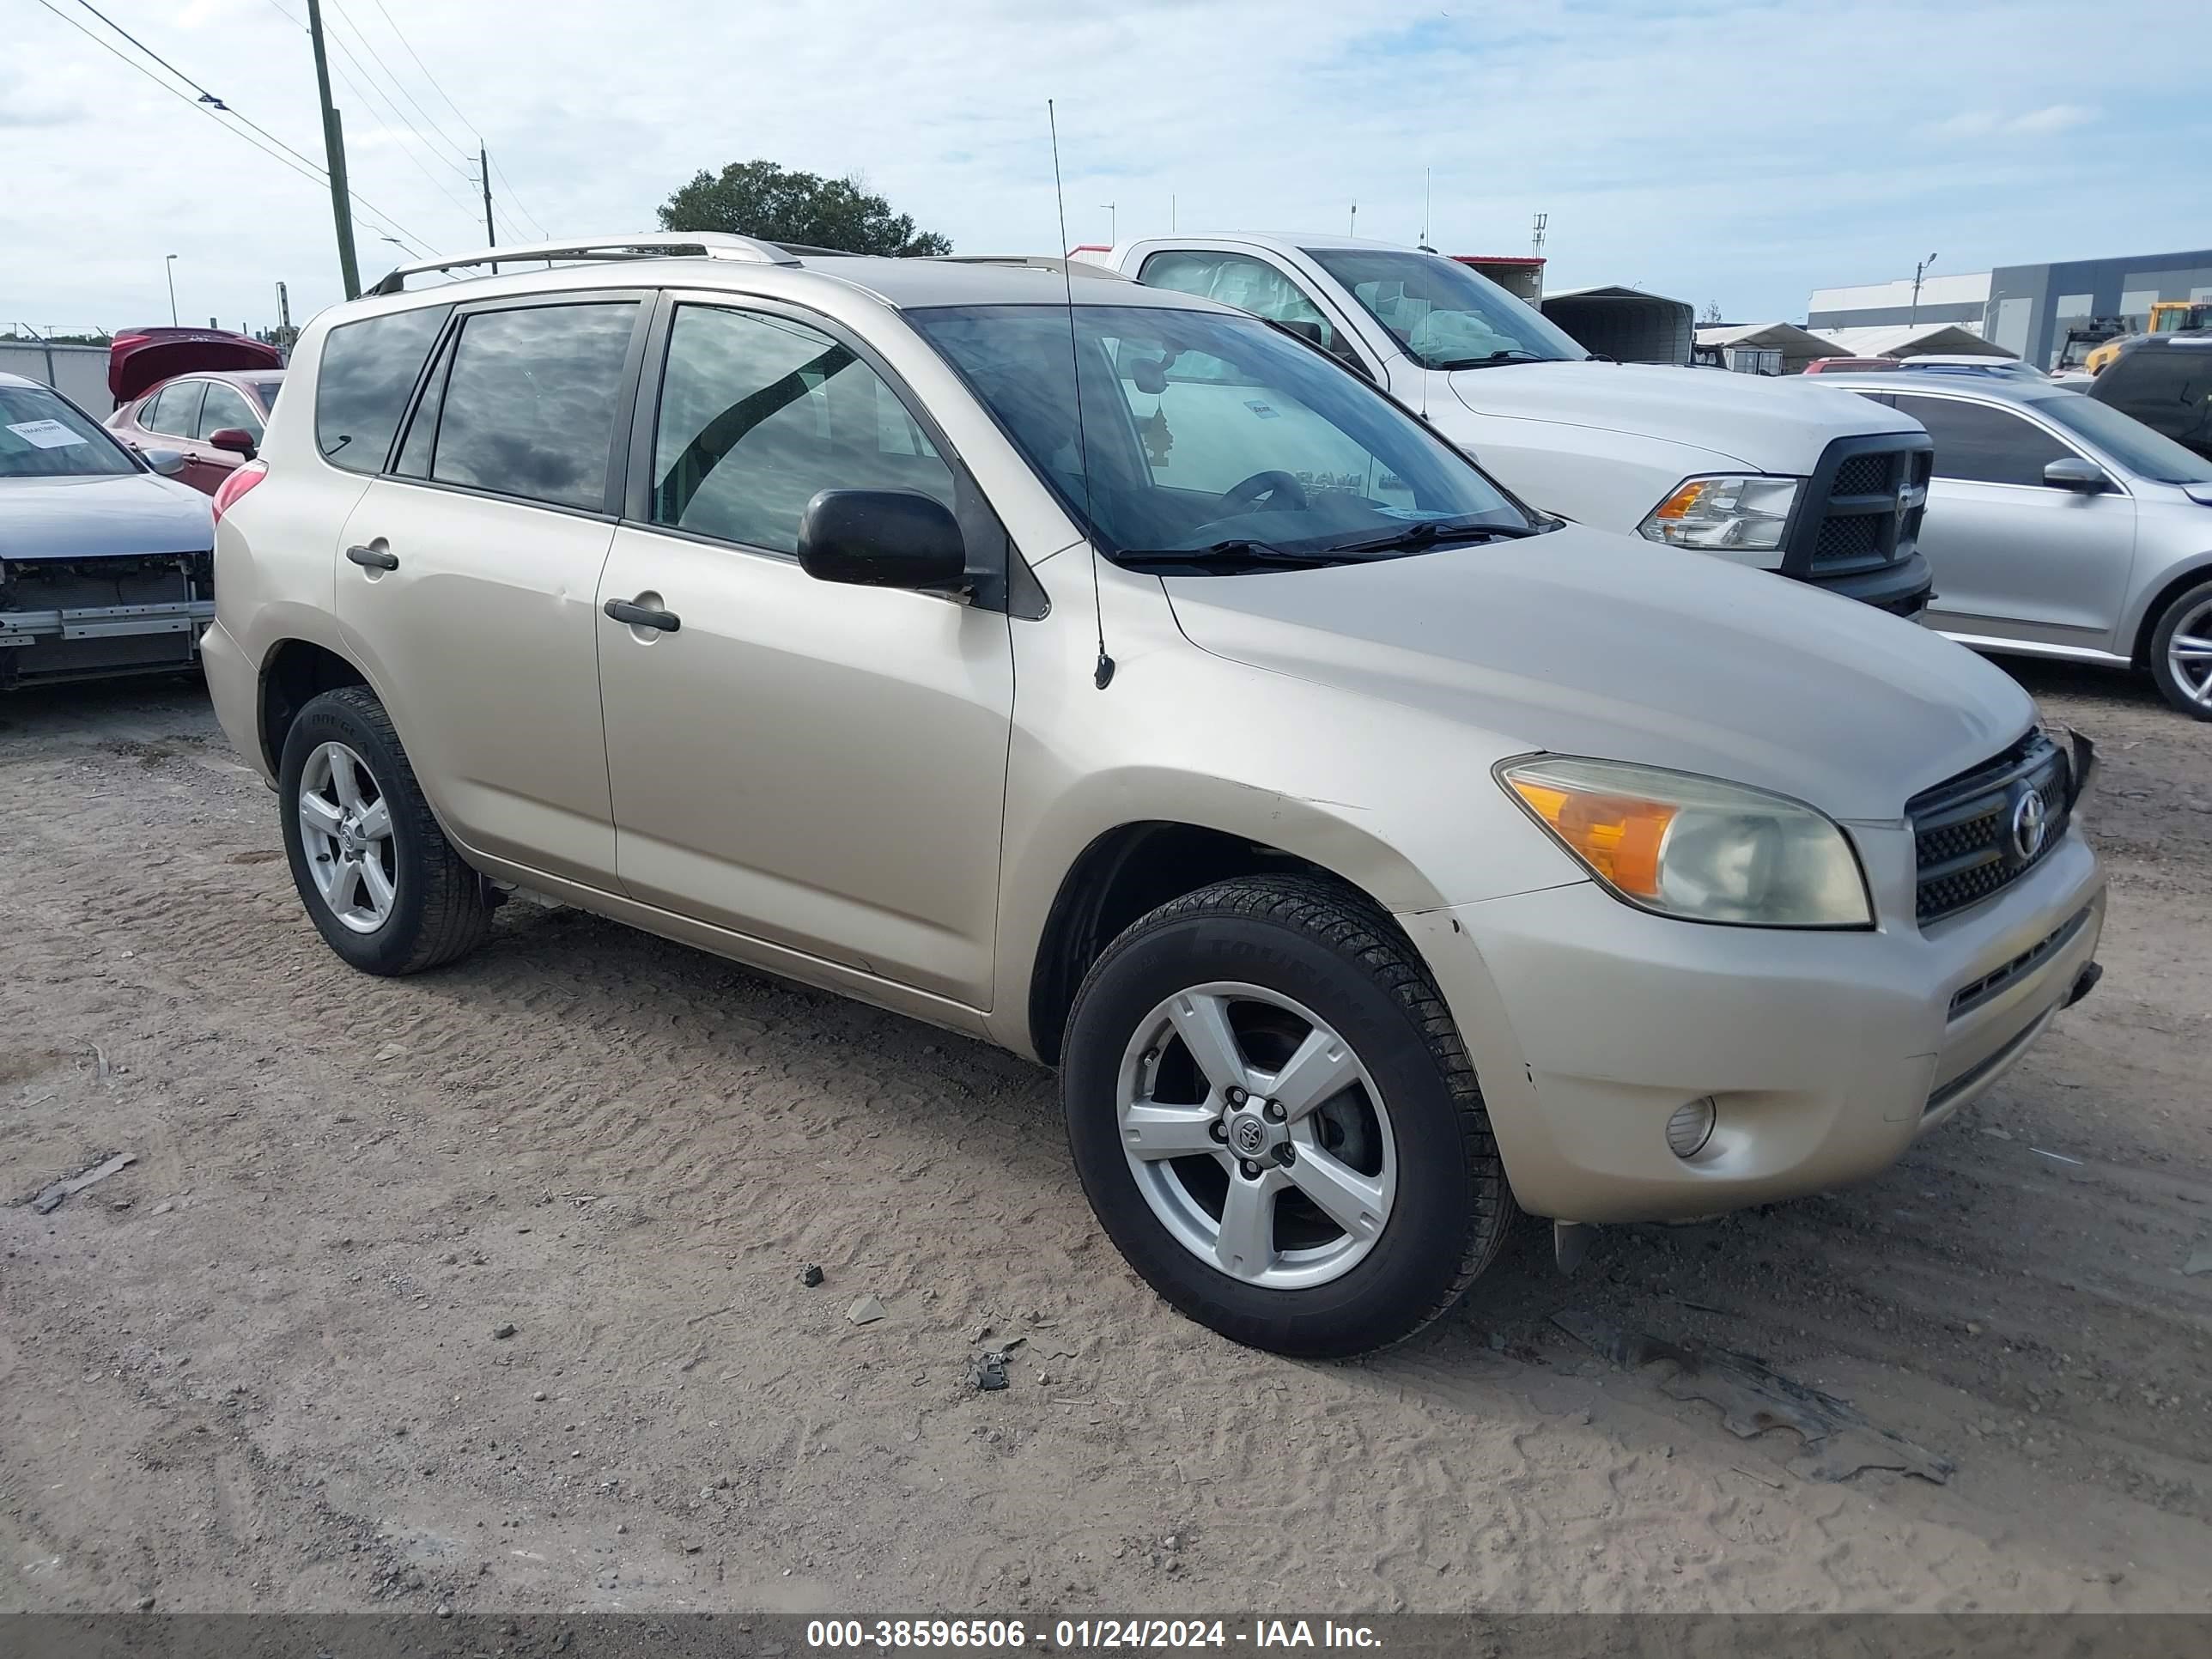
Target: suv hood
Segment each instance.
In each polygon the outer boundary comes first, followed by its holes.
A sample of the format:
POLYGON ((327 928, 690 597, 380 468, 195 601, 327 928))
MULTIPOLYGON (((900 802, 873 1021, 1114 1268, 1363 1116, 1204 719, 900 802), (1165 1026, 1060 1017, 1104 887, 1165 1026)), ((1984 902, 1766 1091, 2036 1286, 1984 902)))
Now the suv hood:
POLYGON ((1448 378, 1458 400, 1477 413, 1522 417, 1661 437, 1703 447, 1753 471, 1808 475, 1829 440, 1840 436, 1922 429, 1911 417, 1846 392, 1802 383, 1802 378, 1781 380, 1710 369, 1586 362, 1508 364, 1450 372, 1448 378))
POLYGON ((1495 738, 1474 764, 1536 750, 1654 764, 1752 785, 1802 799, 1838 818, 1894 822, 1912 794, 1986 760, 2019 738, 2036 716, 2032 699, 2002 672, 1936 634, 1854 602, 1711 558, 1572 526, 1537 538, 1307 571, 1163 579, 1180 627, 1195 645, 1220 657, 1441 715, 1495 738))
POLYGON ((114 475, 0 479, 0 561, 65 560, 210 551, 214 544, 211 500, 200 492, 148 471, 114 475))

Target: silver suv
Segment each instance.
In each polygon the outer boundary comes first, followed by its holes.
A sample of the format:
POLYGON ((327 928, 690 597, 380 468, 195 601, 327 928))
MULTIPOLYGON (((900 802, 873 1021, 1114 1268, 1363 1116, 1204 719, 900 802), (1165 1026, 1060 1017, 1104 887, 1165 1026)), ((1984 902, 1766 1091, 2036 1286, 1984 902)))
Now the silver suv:
POLYGON ((207 672, 225 730, 277 788, 289 865, 312 921, 347 962, 388 975, 450 963, 484 939, 498 899, 518 886, 1057 1064, 1074 1165, 1103 1225, 1143 1278, 1189 1316, 1240 1341, 1297 1354, 1346 1355, 1403 1338, 1450 1306, 1494 1256, 1517 1207, 1567 1224, 1701 1215, 1869 1176, 1993 1081, 2094 978, 2104 883, 2074 819, 2087 749, 2041 728, 2024 693, 1967 651, 1869 607, 1528 511, 1411 414, 1298 339, 1214 303, 1058 264, 802 256, 738 238, 635 236, 483 255, 547 266, 410 290, 405 270, 307 329, 262 453, 223 499, 207 672))

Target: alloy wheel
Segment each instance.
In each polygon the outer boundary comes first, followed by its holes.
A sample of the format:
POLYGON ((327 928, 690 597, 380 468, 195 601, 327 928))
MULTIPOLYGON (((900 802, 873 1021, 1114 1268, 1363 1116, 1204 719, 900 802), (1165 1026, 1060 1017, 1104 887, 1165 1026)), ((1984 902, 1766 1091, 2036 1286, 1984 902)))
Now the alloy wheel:
POLYGON ((373 933, 389 920, 397 897, 397 859, 389 805, 369 769, 356 751, 340 741, 321 743, 309 757, 300 779, 297 814, 310 875, 322 901, 339 922, 356 933, 373 933))
POLYGON ((1121 1065, 1116 1109, 1122 1146, 1139 1191, 1156 1216, 1181 1246, 1227 1276, 1265 1289, 1297 1290, 1327 1283, 1349 1272, 1370 1254, 1388 1224, 1396 1194, 1398 1166, 1394 1133, 1382 1095, 1348 1042, 1310 1010, 1282 994, 1252 985, 1224 982, 1197 986, 1168 997, 1139 1022, 1121 1065))
POLYGON ((2168 669, 2175 684, 2190 701, 2200 706, 2212 708, 2212 599, 2206 599, 2182 617, 2169 637, 2166 647, 2168 669))

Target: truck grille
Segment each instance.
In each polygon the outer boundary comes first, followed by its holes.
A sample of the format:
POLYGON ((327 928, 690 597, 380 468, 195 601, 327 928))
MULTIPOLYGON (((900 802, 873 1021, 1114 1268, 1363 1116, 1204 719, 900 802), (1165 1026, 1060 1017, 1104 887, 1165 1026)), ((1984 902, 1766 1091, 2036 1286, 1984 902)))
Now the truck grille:
POLYGON ((2068 756, 2039 730, 1984 763, 1916 796, 1906 807, 1916 840, 1917 919, 1923 923, 1952 915, 1996 895, 2042 860, 2065 834, 2073 795, 2071 766, 2068 756))
MULTIPOLYGON (((1826 574, 1842 568, 1872 568, 1909 557, 1915 550, 1932 469, 1931 450, 1901 447, 1851 454, 1838 459, 1820 503, 1811 552, 1812 563, 1826 574)), ((1908 442, 1900 434, 1896 442, 1908 442)))

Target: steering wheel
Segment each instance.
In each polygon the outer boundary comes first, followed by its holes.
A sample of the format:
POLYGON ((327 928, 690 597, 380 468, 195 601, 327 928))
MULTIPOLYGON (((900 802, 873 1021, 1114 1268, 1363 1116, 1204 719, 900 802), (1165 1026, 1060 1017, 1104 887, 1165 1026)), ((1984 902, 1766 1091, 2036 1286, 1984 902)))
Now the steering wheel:
POLYGON ((1293 475, 1278 469, 1256 472, 1224 492, 1220 499, 1226 507, 1245 507, 1267 496, 1268 510, 1299 510, 1310 506, 1310 498, 1303 483, 1293 475))

